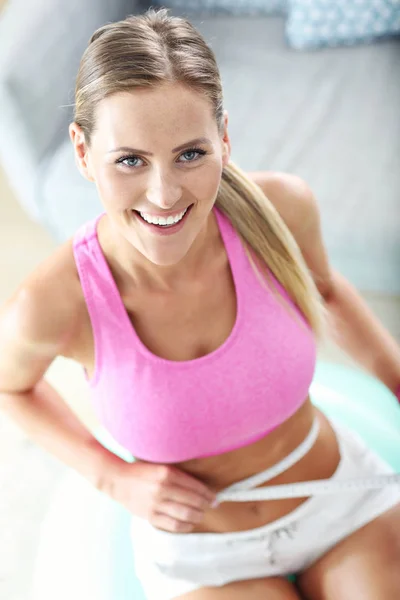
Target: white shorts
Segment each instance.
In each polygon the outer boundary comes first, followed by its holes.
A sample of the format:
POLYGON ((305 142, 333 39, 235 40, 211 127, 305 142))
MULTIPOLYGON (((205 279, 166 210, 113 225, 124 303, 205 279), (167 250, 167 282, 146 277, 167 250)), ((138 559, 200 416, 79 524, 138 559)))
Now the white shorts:
MULTIPOLYGON (((274 576, 286 576, 304 571, 339 542, 355 531, 400 502, 400 485, 391 485, 383 488, 370 490, 357 490, 313 496, 284 517, 259 528, 239 532, 221 533, 174 533, 156 529, 145 520, 132 516, 131 536, 134 549, 136 574, 148 600, 171 600, 191 591, 207 586, 220 586, 235 581, 274 576)), ((340 462, 331 480, 348 479, 393 473, 393 469, 371 449, 364 442, 358 434, 333 419, 329 418, 337 436, 340 453, 340 462)))

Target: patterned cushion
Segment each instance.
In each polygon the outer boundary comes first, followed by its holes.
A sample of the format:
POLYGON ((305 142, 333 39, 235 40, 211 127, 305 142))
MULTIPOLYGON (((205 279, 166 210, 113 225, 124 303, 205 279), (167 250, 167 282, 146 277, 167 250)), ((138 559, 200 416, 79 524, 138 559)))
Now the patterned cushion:
POLYGON ((288 43, 293 47, 299 49, 326 46, 351 45, 361 42, 368 42, 391 35, 400 33, 400 0, 288 0, 289 17, 286 26, 286 34, 288 43))
POLYGON ((155 4, 164 6, 181 11, 188 14, 197 14, 201 13, 243 15, 257 15, 262 14, 266 15, 277 14, 286 14, 287 0, 163 0, 156 0, 155 4))

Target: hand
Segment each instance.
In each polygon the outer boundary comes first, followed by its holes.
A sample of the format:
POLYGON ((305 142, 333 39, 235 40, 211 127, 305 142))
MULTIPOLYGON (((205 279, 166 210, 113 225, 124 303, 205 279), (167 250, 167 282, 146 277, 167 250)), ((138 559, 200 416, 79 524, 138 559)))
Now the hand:
POLYGON ((198 479, 171 465, 154 464, 139 461, 135 463, 119 463, 111 477, 102 478, 109 483, 103 487, 112 490, 101 489, 110 495, 133 514, 147 520, 156 528, 172 532, 190 532, 195 526, 203 520, 205 511, 210 508, 217 495, 198 479))

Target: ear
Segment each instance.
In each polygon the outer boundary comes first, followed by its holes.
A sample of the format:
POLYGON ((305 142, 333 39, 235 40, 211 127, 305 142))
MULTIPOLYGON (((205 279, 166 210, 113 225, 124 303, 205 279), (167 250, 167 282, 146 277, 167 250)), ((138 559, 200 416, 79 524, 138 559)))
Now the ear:
POLYGON ((74 147, 75 159, 77 166, 81 174, 89 181, 94 182, 95 180, 90 169, 89 154, 89 150, 87 146, 82 128, 75 122, 72 122, 69 127, 69 135, 74 147))
POLYGON ((231 144, 228 132, 228 113, 225 109, 224 112, 224 133, 222 138, 223 148, 223 166, 225 167, 228 163, 230 159, 231 153, 231 144))

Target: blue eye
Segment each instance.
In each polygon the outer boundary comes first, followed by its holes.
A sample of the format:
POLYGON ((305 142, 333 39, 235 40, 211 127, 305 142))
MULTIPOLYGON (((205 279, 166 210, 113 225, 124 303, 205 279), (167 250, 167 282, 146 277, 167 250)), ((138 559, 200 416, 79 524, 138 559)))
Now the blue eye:
MULTIPOLYGON (((134 161, 142 160, 138 156, 132 155, 127 155, 129 156, 124 156, 120 158, 115 162, 118 164, 122 164, 129 168, 135 168, 139 166, 134 161)), ((180 161, 186 163, 191 163, 196 161, 202 156, 206 155, 207 153, 206 151, 200 148, 190 148, 180 155, 182 157, 186 155, 198 155, 197 158, 193 158, 192 160, 186 160, 180 161)))
POLYGON ((130 164, 129 165, 129 161, 133 161, 140 160, 138 157, 134 156, 130 156, 126 157, 123 157, 117 161, 117 162, 129 167, 133 167, 136 165, 130 164))
MULTIPOLYGON (((181 156, 183 156, 189 154, 196 154, 202 156, 204 156, 206 153, 207 152, 203 150, 198 148, 193 148, 185 151, 181 156)), ((182 162, 194 162, 194 160, 190 160, 186 161, 186 160, 182 162)), ((197 160, 198 160, 198 158, 194 159, 197 160)))

